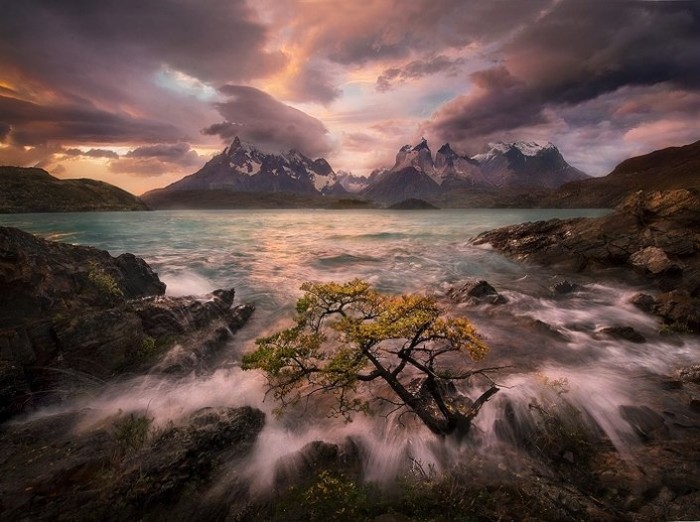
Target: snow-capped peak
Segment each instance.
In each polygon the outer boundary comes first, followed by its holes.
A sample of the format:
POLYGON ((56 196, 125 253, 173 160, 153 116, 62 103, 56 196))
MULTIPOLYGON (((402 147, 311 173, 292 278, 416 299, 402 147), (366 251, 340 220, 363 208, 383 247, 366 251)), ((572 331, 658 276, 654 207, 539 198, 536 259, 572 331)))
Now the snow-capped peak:
POLYGON ((243 141, 236 135, 231 145, 223 152, 230 155, 240 151, 248 155, 254 152, 258 152, 258 149, 253 145, 247 142, 243 141))
POLYGON ((535 142, 518 141, 509 143, 501 142, 488 143, 489 150, 485 153, 477 154, 471 158, 479 162, 483 162, 495 157, 500 154, 504 154, 513 149, 517 150, 525 156, 530 157, 536 156, 543 151, 557 149, 550 141, 546 145, 541 145, 535 142))
POLYGON ((555 149, 554 145, 550 142, 544 145, 540 145, 534 142, 530 142, 518 141, 519 142, 512 143, 511 146, 519 150, 523 155, 528 156, 535 156, 541 152, 548 149, 555 149))

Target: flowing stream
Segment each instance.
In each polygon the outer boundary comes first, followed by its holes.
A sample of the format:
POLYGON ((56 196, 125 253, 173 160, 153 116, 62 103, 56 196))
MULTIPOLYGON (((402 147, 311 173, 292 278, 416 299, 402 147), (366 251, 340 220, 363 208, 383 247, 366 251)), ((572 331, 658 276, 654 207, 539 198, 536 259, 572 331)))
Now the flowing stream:
POLYGON ((228 210, 14 215, 0 216, 0 225, 15 226, 51 239, 103 248, 115 255, 128 251, 144 258, 158 273, 172 295, 198 295, 220 288, 236 287, 236 303, 253 302, 257 308, 252 320, 229 344, 222 365, 213 371, 175 379, 150 374, 100 388, 68 407, 91 407, 105 416, 121 411, 145 409, 160 423, 178 419, 201 407, 254 405, 269 414, 250 466, 251 477, 262 487, 271 481, 275 462, 313 440, 339 442, 352 435, 366 446, 363 466, 368 479, 381 480, 393 476, 409 461, 440 467, 446 451, 458 454, 465 450, 453 442, 439 443, 426 429, 402 430, 395 419, 357 417, 353 424, 327 418, 317 409, 275 418, 270 400, 264 401, 264 379, 253 372, 242 372, 238 366, 240 354, 251 349, 254 338, 288 323, 302 282, 365 279, 384 292, 431 292, 440 295, 471 276, 487 280, 509 300, 504 306, 449 305, 452 313, 469 316, 492 347, 485 366, 508 365, 512 368, 495 379, 504 387, 480 412, 476 423, 477 441, 484 449, 498 446, 503 438, 503 410, 509 404, 516 422, 524 422, 533 400, 544 402, 558 396, 552 382, 565 379, 566 399, 605 435, 624 456, 635 441, 635 430, 620 412, 624 406, 646 404, 657 410, 665 408, 663 392, 648 376, 667 375, 697 359, 700 349, 697 338, 660 336, 658 321, 629 304, 631 295, 645 289, 642 281, 624 280, 611 271, 588 275, 559 274, 555 270, 514 263, 489 248, 471 246, 470 239, 480 232, 508 224, 545 219, 604 215, 605 210, 446 210, 434 211, 228 210), (631 326, 648 339, 643 345, 609 338, 600 332, 607 326, 631 326), (582 291, 556 298, 549 289, 562 278, 582 285, 582 291))

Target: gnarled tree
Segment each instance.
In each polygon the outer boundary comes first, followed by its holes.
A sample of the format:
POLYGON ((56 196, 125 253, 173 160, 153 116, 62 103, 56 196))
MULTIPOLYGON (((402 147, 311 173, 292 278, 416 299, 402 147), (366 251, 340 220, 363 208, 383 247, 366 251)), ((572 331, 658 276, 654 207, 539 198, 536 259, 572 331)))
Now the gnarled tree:
POLYGON ((316 393, 331 393, 335 399, 333 413, 350 420, 354 412, 370 412, 370 401, 379 400, 413 413, 435 434, 446 435, 455 432, 466 433, 482 405, 499 389, 487 374, 499 368, 470 369, 465 362, 483 359, 488 349, 467 319, 446 317, 434 297, 416 294, 393 296, 380 294, 364 281, 355 280, 348 283, 305 283, 301 288, 305 293, 297 302, 295 322, 292 327, 256 340, 257 349, 243 358, 243 369, 261 369, 267 377, 268 389, 284 408, 316 393), (466 400, 456 392, 453 381, 465 380, 477 375, 486 378, 488 387, 475 401, 466 400))

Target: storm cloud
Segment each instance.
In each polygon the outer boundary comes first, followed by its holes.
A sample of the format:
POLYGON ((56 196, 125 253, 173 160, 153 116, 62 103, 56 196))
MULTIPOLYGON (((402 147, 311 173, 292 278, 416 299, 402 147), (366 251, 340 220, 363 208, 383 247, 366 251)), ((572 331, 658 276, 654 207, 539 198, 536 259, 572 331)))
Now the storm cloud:
POLYGON ((377 78, 376 89, 380 91, 386 91, 391 89, 397 84, 410 80, 418 79, 441 72, 454 74, 459 70, 459 66, 465 62, 462 58, 452 59, 443 55, 439 55, 432 57, 412 61, 401 67, 395 67, 387 69, 377 78))
POLYGON ((202 130, 203 134, 216 135, 227 140, 235 136, 273 151, 295 149, 311 157, 322 156, 332 149, 327 129, 321 121, 301 111, 283 103, 266 93, 252 87, 237 85, 225 85, 219 90, 230 98, 227 102, 216 103, 216 108, 224 118, 224 122, 211 125, 202 130))
POLYGON ((700 111, 700 3, 696 1, 484 0, 364 0, 360 2, 289 0, 284 2, 241 0, 36 0, 3 2, 0 29, 0 164, 62 166, 66 175, 93 175, 139 192, 191 172, 236 135, 270 150, 297 149, 310 156, 325 156, 335 168, 363 172, 392 163, 397 148, 424 135, 432 143, 449 141, 461 152, 479 152, 489 141, 518 139, 553 141, 576 166, 597 175, 629 155, 697 140, 700 111))
MULTIPOLYGON (((573 125, 580 125, 590 110, 589 102, 600 99, 594 125, 602 120, 624 129, 640 122, 634 118, 623 118, 616 103, 605 104, 605 98, 622 102, 614 93, 626 88, 626 103, 633 103, 634 96, 648 95, 655 86, 665 85, 665 90, 696 91, 700 86, 700 4, 693 2, 587 2, 563 0, 531 26, 522 30, 499 50, 499 65, 471 74, 474 90, 443 105, 425 125, 424 131, 447 140, 473 147, 503 133, 512 134, 514 129, 535 128, 551 122, 553 130, 560 118, 573 125), (580 106, 581 114, 575 109, 580 106)), ((697 111, 697 107, 688 105, 687 109, 697 111)), ((689 102, 693 96, 688 96, 682 101, 689 102)), ((663 115, 664 109, 659 109, 656 114, 663 115)))

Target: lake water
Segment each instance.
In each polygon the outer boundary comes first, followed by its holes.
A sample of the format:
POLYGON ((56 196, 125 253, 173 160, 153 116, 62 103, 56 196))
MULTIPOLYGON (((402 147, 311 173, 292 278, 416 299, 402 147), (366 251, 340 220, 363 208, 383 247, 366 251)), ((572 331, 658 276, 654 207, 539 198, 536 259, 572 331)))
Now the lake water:
MULTIPOLYGON (((301 284, 306 281, 345 281, 358 277, 369 281, 384 292, 432 292, 444 296, 445 290, 471 276, 486 279, 509 299, 507 304, 497 307, 446 304, 452 313, 469 316, 492 347, 485 365, 512 365, 499 380, 505 386, 476 419, 485 445, 494 443, 493 426, 498 422, 503 400, 519 404, 523 413, 544 376, 568 379, 568 401, 586 412, 623 452, 633 438, 633 429, 620 418, 619 406, 640 403, 660 408, 665 397, 652 385, 638 379, 640 375, 666 374, 697 359, 700 349, 697 338, 661 337, 657 321, 633 307, 628 300, 643 284, 624 283, 606 273, 590 276, 559 274, 555 270, 524 265, 509 260, 488 248, 473 246, 469 241, 479 232, 509 224, 546 219, 604 215, 605 210, 496 210, 385 211, 381 210, 246 210, 0 215, 0 225, 13 226, 57 240, 103 248, 115 255, 129 251, 145 259, 158 273, 172 295, 202 294, 217 288, 236 287, 238 302, 253 302, 257 308, 252 321, 231 342, 227 364, 206 375, 195 375, 175 381, 155 376, 140 377, 109 387, 78 403, 107 413, 145 407, 162 423, 204 406, 253 404, 269 412, 273 405, 262 401, 262 378, 237 368, 240 353, 250 349, 254 338, 288 321, 301 284), (642 345, 608 338, 599 331, 606 326, 632 326, 649 340, 642 345), (553 297, 548 289, 563 277, 583 285, 583 291, 564 297, 553 297)), ((272 419, 261 436, 254 470, 270 469, 275 459, 313 439, 338 439, 353 434, 370 438, 376 450, 368 453, 367 471, 370 479, 394 473, 409 450, 427 462, 437 461, 427 433, 398 440, 383 427, 360 419, 349 426, 319 417, 301 427, 272 419)))

